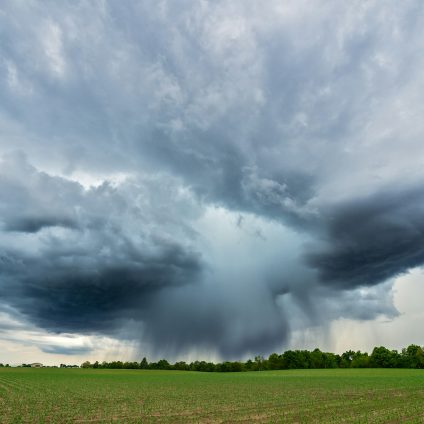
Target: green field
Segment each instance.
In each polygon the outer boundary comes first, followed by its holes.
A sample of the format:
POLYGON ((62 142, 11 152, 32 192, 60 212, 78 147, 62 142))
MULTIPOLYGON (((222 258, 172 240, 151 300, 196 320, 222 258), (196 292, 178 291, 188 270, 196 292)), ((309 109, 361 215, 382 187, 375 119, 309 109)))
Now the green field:
POLYGON ((232 422, 310 422, 424 423, 424 370, 358 369, 273 371, 234 373, 208 373, 172 371, 53 369, 2 368, 0 372, 0 423, 17 423, 118 422, 122 423, 179 422, 205 422, 209 423, 232 422))

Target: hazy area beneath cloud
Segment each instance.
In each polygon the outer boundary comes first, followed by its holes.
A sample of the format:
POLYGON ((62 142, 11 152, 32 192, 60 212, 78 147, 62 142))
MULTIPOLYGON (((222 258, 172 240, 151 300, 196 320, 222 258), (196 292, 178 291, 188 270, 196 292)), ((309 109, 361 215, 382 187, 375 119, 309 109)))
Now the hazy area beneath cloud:
MULTIPOLYGON (((424 57, 418 53, 424 46, 424 9, 420 1, 390 2, 358 1, 347 4, 335 1, 310 2, 252 1, 142 1, 3 2, 0 8, 0 304, 20 332, 28 325, 50 333, 105 337, 135 341, 144 349, 173 358, 185 353, 209 351, 224 358, 267 353, 285 346, 292 333, 306 328, 325 326, 338 319, 361 320, 397 316, 391 287, 395 277, 424 264, 423 116, 424 57)), ((45 345, 39 347, 44 353, 88 353, 90 345, 45 345)), ((0 337, 10 338, 11 321, 0 325, 0 337)))

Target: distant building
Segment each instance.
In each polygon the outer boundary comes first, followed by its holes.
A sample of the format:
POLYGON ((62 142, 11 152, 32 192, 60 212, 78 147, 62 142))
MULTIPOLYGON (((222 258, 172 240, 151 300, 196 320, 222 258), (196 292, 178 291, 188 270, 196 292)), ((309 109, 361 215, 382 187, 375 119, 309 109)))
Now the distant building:
POLYGON ((33 363, 29 365, 32 367, 30 368, 42 368, 43 366, 43 364, 41 363, 33 363))

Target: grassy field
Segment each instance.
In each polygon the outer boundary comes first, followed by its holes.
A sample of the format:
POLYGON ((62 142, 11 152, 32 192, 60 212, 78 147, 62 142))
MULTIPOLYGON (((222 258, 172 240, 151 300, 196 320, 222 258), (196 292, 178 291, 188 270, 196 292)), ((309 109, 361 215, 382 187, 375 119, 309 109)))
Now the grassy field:
POLYGON ((284 422, 403 423, 424 423, 424 370, 309 370, 232 373, 207 373, 168 371, 58 369, 12 369, 0 369, 0 423, 17 423, 118 422, 122 423, 181 422, 284 422))

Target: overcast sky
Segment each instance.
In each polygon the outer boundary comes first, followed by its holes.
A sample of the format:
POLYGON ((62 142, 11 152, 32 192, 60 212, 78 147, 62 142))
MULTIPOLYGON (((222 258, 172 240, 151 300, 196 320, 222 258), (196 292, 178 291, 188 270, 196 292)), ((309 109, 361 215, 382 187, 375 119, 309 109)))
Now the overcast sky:
POLYGON ((424 344, 423 314, 417 300, 424 296, 424 141, 424 4, 420 1, 276 1, 232 0, 55 1, 5 0, 0 7, 0 362, 80 363, 83 359, 137 358, 234 359, 291 348, 318 347, 324 350, 369 349, 379 343, 398 349, 411 343, 424 344))

